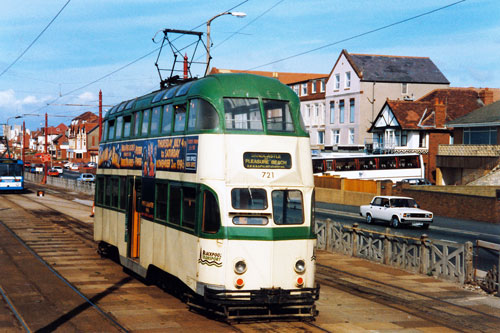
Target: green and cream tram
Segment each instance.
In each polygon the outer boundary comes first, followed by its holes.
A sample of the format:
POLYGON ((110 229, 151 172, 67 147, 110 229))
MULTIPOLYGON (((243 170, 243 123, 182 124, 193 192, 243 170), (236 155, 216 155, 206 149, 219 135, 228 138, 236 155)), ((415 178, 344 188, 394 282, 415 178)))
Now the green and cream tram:
POLYGON ((301 122, 298 97, 292 90, 275 79, 247 74, 218 74, 191 81, 124 102, 114 107, 105 115, 96 186, 94 238, 102 248, 111 247, 118 251, 121 264, 145 278, 152 270, 165 272, 177 278, 190 289, 197 305, 200 299, 211 308, 229 318, 241 318, 250 313, 241 310, 247 306, 265 317, 288 316, 311 318, 317 314, 314 304, 320 289, 315 283, 315 240, 313 220, 314 186, 308 135, 301 122))

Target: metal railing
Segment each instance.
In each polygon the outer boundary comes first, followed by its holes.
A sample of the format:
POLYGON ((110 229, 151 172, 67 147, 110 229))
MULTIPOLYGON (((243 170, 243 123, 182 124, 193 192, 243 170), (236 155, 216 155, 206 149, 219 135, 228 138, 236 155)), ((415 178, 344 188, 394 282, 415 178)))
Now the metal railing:
POLYGON ((384 264, 403 269, 455 281, 462 283, 473 281, 473 246, 470 241, 463 244, 453 242, 432 240, 424 234, 421 238, 408 237, 391 234, 388 227, 384 233, 359 228, 356 223, 351 227, 327 219, 326 221, 316 221, 317 248, 323 250, 364 258, 384 264))

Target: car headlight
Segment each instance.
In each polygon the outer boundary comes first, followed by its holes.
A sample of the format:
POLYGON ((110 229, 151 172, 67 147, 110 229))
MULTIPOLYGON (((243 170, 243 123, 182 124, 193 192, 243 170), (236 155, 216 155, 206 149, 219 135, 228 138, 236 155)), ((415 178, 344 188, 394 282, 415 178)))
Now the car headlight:
POLYGON ((242 274, 246 272, 247 268, 247 266, 244 260, 238 260, 235 264, 234 269, 235 273, 240 274, 242 274))
POLYGON ((433 216, 432 212, 431 214, 426 214, 426 218, 432 218, 433 216))
POLYGON ((409 214, 407 213, 403 213, 403 217, 409 217, 409 214))
POLYGON ((300 259, 295 263, 295 267, 294 268, 296 272, 300 274, 304 272, 305 272, 306 269, 304 260, 300 259))

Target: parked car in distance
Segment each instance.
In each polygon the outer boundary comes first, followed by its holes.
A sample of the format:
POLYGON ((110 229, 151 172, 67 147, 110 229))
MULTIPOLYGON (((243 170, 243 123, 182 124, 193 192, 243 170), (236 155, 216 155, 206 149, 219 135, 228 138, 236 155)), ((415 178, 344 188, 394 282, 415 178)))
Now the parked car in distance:
POLYGON ((77 171, 81 168, 79 167, 83 167, 83 163, 73 163, 72 165, 71 163, 70 170, 75 170, 77 171))
POLYGON ((93 174, 87 173, 82 173, 77 179, 78 182, 94 182, 95 180, 95 176, 93 174))
POLYGON ((418 205, 414 199, 409 197, 387 196, 375 196, 369 205, 364 205, 360 207, 360 215, 365 218, 367 223, 369 224, 376 220, 380 221, 389 222, 389 225, 395 228, 399 227, 401 225, 408 225, 428 229, 430 224, 433 222, 433 214, 432 212, 420 209, 418 205))
POLYGON ((55 166, 51 169, 55 169, 59 174, 62 174, 64 170, 64 168, 60 166, 55 166))
POLYGON ((86 166, 90 168, 96 168, 97 166, 98 165, 94 162, 88 162, 86 166))
POLYGON ((64 161, 66 162, 63 162, 63 167, 67 169, 69 169, 72 164, 72 163, 68 161, 64 161))
POLYGON ((60 173, 58 172, 59 171, 53 168, 52 168, 48 170, 47 174, 50 176, 52 176, 59 177, 60 173))
POLYGON ((42 164, 36 164, 34 165, 35 171, 33 172, 38 173, 43 173, 44 171, 44 165, 42 164))
POLYGON ((428 180, 424 178, 411 178, 407 179, 403 179, 402 182, 404 183, 408 183, 411 185, 432 185, 432 183, 428 180))

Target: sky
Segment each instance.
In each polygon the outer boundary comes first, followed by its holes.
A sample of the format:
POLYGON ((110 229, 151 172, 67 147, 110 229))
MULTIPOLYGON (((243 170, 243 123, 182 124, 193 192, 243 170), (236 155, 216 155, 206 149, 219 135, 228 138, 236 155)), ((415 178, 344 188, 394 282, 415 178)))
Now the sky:
MULTIPOLYGON (((428 57, 433 61, 454 87, 483 87, 500 88, 500 3, 496 0, 348 0, 216 0, 195 1, 183 0, 3 0, 0 15, 0 120, 18 126, 24 120, 28 129, 44 127, 44 114, 48 114, 49 126, 56 126, 62 122, 68 124, 72 118, 86 111, 97 112, 99 89, 103 94, 104 108, 158 89, 160 80, 155 64, 164 29, 195 30, 203 33, 202 40, 206 43, 206 21, 218 14, 229 10, 247 13, 245 18, 224 15, 211 21, 211 67, 235 69, 329 74, 343 48, 350 53, 428 57)), ((191 60, 196 36, 180 36, 169 34, 175 47, 187 53, 191 60)), ((173 57, 168 47, 163 49, 158 61, 159 68, 171 68, 173 57)), ((205 69, 203 64, 192 64, 192 76, 203 77, 205 69)), ((194 57, 194 62, 205 62, 206 54, 201 43, 194 57)))

